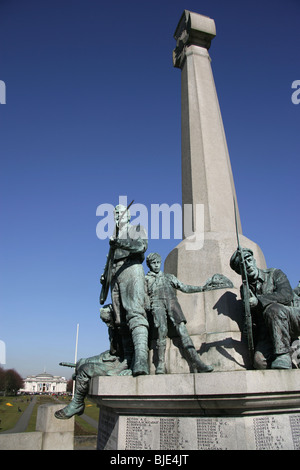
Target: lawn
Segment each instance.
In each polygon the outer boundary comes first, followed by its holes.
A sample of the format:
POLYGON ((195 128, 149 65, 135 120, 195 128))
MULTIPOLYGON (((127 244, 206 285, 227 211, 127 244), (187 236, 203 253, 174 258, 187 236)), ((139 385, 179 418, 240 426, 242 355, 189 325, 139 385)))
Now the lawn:
MULTIPOLYGON (((12 397, 0 397, 0 432, 9 430, 13 428, 30 402, 31 396, 16 396, 12 397)), ((58 402, 53 396, 41 395, 37 397, 37 402, 33 410, 26 432, 34 432, 36 429, 36 422, 38 406, 51 402, 57 404, 58 402)), ((76 416, 75 419, 75 435, 93 435, 97 434, 97 429, 89 425, 83 418, 76 416)), ((85 403, 85 409, 84 413, 88 416, 98 421, 99 415, 99 408, 93 402, 86 398, 85 403)), ((59 397, 62 407, 66 406, 70 401, 72 397, 59 397)))
POLYGON ((48 395, 41 395, 37 396, 37 401, 33 409, 32 415, 31 415, 28 426, 26 430, 26 432, 34 432, 36 429, 36 422, 38 407, 41 405, 46 404, 50 402, 55 403, 57 403, 53 397, 48 395))
POLYGON ((0 397, 0 432, 6 431, 13 428, 16 424, 20 418, 22 414, 30 403, 30 397, 24 396, 7 396, 5 397, 0 397))
MULTIPOLYGON (((89 425, 82 417, 76 416, 75 419, 75 435, 93 435, 97 434, 97 429, 89 425)), ((33 412, 31 416, 29 424, 25 432, 31 432, 35 431, 38 406, 51 401, 56 404, 59 402, 50 396, 39 396, 37 403, 34 408, 33 412)), ((84 413, 90 417, 98 421, 99 413, 99 408, 90 400, 86 399, 85 402, 86 407, 84 413)), ((61 403, 62 408, 68 404, 71 400, 71 397, 63 397, 63 396, 58 398, 61 403)))
MULTIPOLYGON (((89 425, 84 419, 79 416, 76 416, 75 421, 75 436, 84 435, 96 435, 97 433, 97 429, 92 426, 89 425)), ((99 409, 95 403, 88 399, 86 399, 85 402, 85 407, 84 414, 85 414, 90 417, 97 421, 98 421, 99 417, 99 409)))

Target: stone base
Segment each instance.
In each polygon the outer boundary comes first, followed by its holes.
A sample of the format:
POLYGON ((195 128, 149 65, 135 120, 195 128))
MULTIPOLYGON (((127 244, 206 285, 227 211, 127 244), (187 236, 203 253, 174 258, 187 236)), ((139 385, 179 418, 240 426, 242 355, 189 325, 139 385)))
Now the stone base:
POLYGON ((36 425, 36 432, 29 432, 0 434, 0 450, 74 450, 74 430, 75 418, 73 417, 67 420, 59 420, 53 415, 56 411, 62 408, 61 404, 47 404, 38 406, 36 425))
POLYGON ((54 413, 62 408, 61 404, 47 404, 38 406, 38 411, 36 425, 36 431, 43 432, 42 450, 74 450, 74 432, 75 418, 73 417, 67 420, 60 420, 54 417, 54 413))
MULTIPOLYGON (((197 335, 189 335, 201 359, 205 364, 213 366, 215 372, 223 371, 244 370, 252 368, 247 344, 241 332, 231 332, 229 333, 216 333, 197 335)), ((166 338, 166 344, 165 361, 167 374, 184 374, 193 372, 188 363, 179 337, 175 336, 171 338, 166 338)), ((158 356, 156 339, 150 343, 149 360, 150 374, 155 374, 156 367, 158 363, 158 356)))
POLYGON ((157 376, 123 377, 99 377, 91 380, 90 395, 100 408, 98 440, 97 449, 102 450, 185 450, 214 449, 225 450, 284 449, 289 450, 300 449, 300 375, 298 370, 278 371, 243 371, 217 372, 202 374, 169 374, 157 376))

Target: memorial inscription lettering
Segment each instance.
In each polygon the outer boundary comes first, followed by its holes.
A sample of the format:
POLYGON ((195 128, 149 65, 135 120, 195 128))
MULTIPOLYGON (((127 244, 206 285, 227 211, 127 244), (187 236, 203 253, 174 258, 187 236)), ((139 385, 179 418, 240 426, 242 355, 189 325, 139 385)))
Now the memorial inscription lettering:
POLYGON ((230 434, 229 430, 233 423, 231 423, 229 419, 203 418, 197 418, 197 433, 198 449, 201 450, 226 450, 230 449, 231 443, 230 434))
POLYGON ((155 417, 144 416, 128 417, 121 417, 118 432, 122 442, 121 448, 125 450, 233 450, 281 450, 300 450, 300 413, 284 415, 273 415, 238 417, 155 417))
POLYGON ((155 435, 159 435, 160 429, 160 418, 132 417, 127 417, 126 436, 126 440, 125 449, 127 450, 131 449, 138 450, 151 450, 153 441, 155 435))
POLYGON ((295 451, 296 450, 300 450, 300 416, 295 414, 296 415, 290 415, 289 417, 292 435, 293 443, 295 451))

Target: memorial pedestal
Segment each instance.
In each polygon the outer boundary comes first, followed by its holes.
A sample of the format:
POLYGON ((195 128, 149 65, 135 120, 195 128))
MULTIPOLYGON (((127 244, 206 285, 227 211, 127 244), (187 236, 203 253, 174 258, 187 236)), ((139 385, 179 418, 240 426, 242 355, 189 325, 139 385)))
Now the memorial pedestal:
POLYGON ((255 450, 270 449, 300 450, 300 375, 298 370, 268 370, 266 371, 234 371, 199 374, 175 374, 140 376, 135 378, 123 376, 93 378, 90 387, 90 396, 100 408, 97 449, 102 450, 217 450, 255 450))
MULTIPOLYGON (((173 54, 174 66, 181 69, 182 169, 182 198, 184 238, 165 260, 164 272, 173 273, 184 284, 203 285, 213 274, 220 273, 232 280, 235 288, 187 295, 179 292, 178 299, 187 321, 187 329, 204 362, 214 366, 215 372, 202 374, 186 373, 189 365, 181 359, 179 339, 169 335, 166 353, 166 363, 168 374, 133 377, 125 376, 106 376, 95 378, 90 383, 90 397, 100 406, 98 441, 98 450, 175 450, 226 449, 230 450, 275 449, 300 449, 300 370, 277 370, 257 371, 247 370, 248 350, 241 339, 243 308, 239 289, 242 279, 230 269, 229 260, 237 246, 236 229, 242 246, 252 249, 258 265, 262 269, 266 266, 263 254, 257 245, 242 234, 233 177, 223 124, 208 51, 216 32, 214 20, 185 10, 175 31, 176 47, 173 54)), ((150 352, 151 373, 153 369, 155 349, 150 352)))

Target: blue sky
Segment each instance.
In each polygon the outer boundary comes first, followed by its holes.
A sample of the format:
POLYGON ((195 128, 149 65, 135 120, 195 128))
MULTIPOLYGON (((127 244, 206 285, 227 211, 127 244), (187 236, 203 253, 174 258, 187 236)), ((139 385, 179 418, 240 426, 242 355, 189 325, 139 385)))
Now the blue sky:
MULTIPOLYGON (((6 83, 6 104, 0 104, 0 225, 0 338, 6 345, 6 368, 14 368, 22 375, 39 373, 46 368, 47 372, 71 376, 71 370, 58 366, 59 361, 73 361, 77 323, 79 327, 78 357, 87 357, 104 351, 108 346, 106 326, 99 319, 99 282, 108 249, 108 241, 97 238, 96 227, 100 219, 96 215, 97 206, 104 203, 116 204, 120 195, 144 205, 181 203, 180 70, 173 68, 172 51, 175 46, 173 34, 184 8, 211 17, 216 21, 217 35, 212 43, 210 54, 230 155, 244 235, 256 242, 263 250, 268 266, 282 268, 294 288, 300 279, 299 240, 300 106, 292 103, 292 83, 300 78, 299 61, 300 39, 300 0, 202 0, 103 1, 99 0, 0 0, 0 79, 6 83)), ((163 259, 180 241, 179 240, 149 240, 149 250, 161 252, 163 259)))

